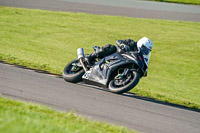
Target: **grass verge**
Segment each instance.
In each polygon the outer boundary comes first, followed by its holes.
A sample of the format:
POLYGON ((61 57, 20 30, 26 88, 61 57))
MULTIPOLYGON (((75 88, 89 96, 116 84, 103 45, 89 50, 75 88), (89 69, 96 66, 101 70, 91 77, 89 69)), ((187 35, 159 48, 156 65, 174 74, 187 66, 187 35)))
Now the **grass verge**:
POLYGON ((155 1, 164 2, 175 3, 186 4, 199 5, 200 5, 200 0, 146 0, 149 1, 155 1))
POLYGON ((73 112, 72 111, 68 113, 56 111, 48 107, 43 106, 35 104, 16 101, 1 97, 0 98, 0 132, 3 133, 42 133, 46 132, 47 133, 56 133, 54 132, 61 133, 134 133, 134 131, 129 130, 123 127, 121 127, 101 122, 93 121, 77 115, 73 112))
POLYGON ((76 57, 76 49, 80 47, 84 48, 86 53, 92 52, 92 46, 97 45, 101 46, 109 43, 114 44, 116 40, 121 39, 132 38, 136 41, 142 37, 146 36, 152 39, 154 43, 149 69, 148 77, 142 79, 136 88, 131 91, 139 95, 146 96, 160 100, 183 105, 194 108, 200 109, 200 78, 200 59, 199 51, 200 47, 200 23, 196 22, 189 22, 133 18, 113 16, 91 15, 83 13, 79 13, 59 12, 36 10, 25 9, 4 7, 0 7, 0 24, 1 28, 0 33, 0 59, 7 62, 45 70, 54 73, 61 74, 64 67, 67 63, 76 57))

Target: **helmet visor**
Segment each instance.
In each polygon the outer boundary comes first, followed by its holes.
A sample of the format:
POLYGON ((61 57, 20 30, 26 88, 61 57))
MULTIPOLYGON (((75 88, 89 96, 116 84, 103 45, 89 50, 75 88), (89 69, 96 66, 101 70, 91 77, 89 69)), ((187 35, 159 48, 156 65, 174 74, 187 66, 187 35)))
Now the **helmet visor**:
POLYGON ((142 54, 144 58, 144 60, 147 66, 148 66, 149 60, 151 55, 151 51, 147 48, 143 46, 142 45, 141 49, 140 49, 142 54))
POLYGON ((151 52, 150 51, 147 47, 143 46, 142 45, 141 50, 141 51, 143 55, 147 55, 151 52))

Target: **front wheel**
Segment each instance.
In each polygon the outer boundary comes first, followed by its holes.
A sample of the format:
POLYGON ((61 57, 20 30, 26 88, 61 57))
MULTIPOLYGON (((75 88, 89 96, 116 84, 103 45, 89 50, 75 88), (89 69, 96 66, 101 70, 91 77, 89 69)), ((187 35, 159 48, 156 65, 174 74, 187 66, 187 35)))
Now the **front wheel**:
POLYGON ((114 93, 121 94, 125 92, 127 92, 133 88, 137 85, 140 79, 140 74, 136 71, 129 71, 129 73, 128 73, 124 76, 123 77, 119 77, 119 75, 116 75, 114 79, 109 82, 109 88, 108 88, 110 91, 114 93))
POLYGON ((82 79, 83 74, 85 73, 83 69, 83 68, 78 65, 79 64, 79 60, 77 59, 76 59, 72 61, 66 65, 63 71, 63 77, 65 81, 76 83, 81 81, 82 79))

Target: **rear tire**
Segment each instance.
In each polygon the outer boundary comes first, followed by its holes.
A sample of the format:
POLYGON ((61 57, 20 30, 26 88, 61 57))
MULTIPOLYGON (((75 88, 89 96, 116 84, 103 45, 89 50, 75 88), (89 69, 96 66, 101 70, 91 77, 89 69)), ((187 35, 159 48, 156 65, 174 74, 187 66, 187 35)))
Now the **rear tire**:
POLYGON ((121 94, 125 92, 127 92, 133 88, 137 85, 140 79, 140 75, 137 71, 133 71, 129 73, 131 74, 130 75, 131 77, 128 83, 123 86, 118 86, 114 83, 116 82, 115 79, 111 80, 109 83, 109 89, 108 87, 109 91, 110 91, 114 93, 121 94))
POLYGON ((76 63, 80 61, 77 59, 76 59, 72 61, 66 65, 63 71, 63 75, 62 73, 63 77, 63 79, 68 82, 76 83, 82 81, 82 77, 85 72, 84 72, 83 68, 79 67, 77 71, 72 71, 72 69, 73 65, 71 64, 76 63))

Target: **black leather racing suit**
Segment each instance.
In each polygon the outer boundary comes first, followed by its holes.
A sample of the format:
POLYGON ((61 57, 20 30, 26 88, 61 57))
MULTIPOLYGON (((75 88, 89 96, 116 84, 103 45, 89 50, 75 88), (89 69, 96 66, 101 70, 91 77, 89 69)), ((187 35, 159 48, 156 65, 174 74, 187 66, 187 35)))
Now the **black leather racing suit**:
POLYGON ((116 41, 117 47, 115 45, 109 44, 103 46, 103 48, 102 46, 98 52, 94 52, 87 56, 88 62, 91 63, 97 58, 101 58, 100 59, 112 54, 116 52, 117 52, 117 48, 118 48, 123 52, 124 50, 124 52, 128 50, 129 51, 136 51, 138 50, 137 46, 137 42, 133 41, 135 40, 129 39, 125 39, 127 40, 118 40, 116 41))

